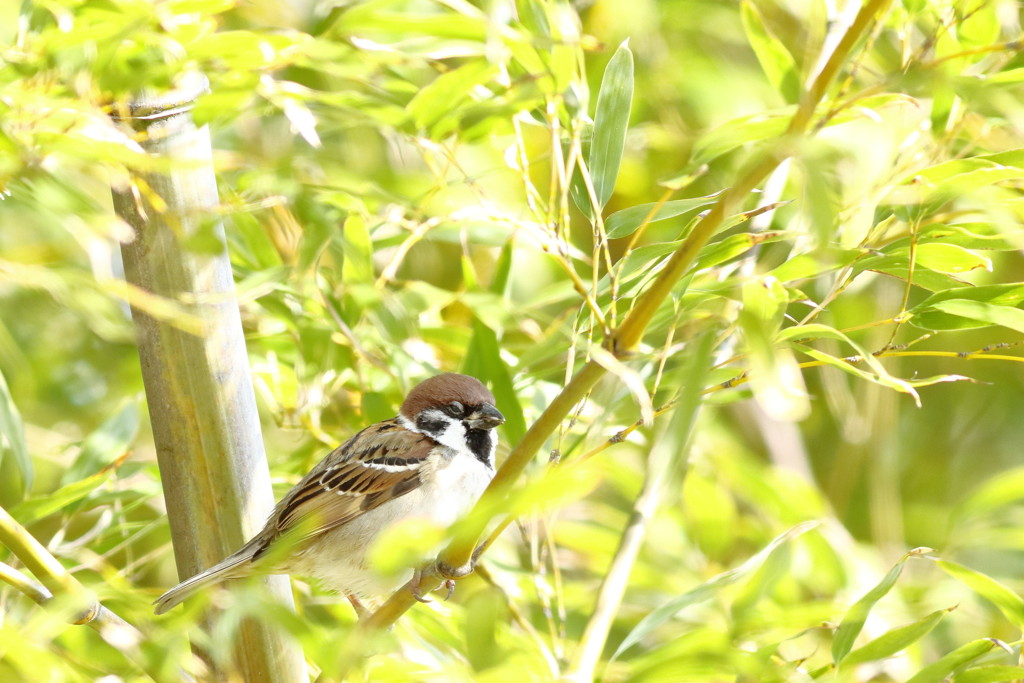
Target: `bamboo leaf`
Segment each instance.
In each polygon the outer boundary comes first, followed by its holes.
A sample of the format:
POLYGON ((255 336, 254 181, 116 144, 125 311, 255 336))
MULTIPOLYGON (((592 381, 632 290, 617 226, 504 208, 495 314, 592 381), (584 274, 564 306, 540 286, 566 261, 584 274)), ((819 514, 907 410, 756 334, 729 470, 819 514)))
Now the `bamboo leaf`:
POLYGON ((11 396, 4 375, 0 371, 0 460, 9 454, 21 476, 21 487, 22 493, 27 492, 31 486, 33 478, 33 465, 30 457, 25 439, 24 428, 21 417, 11 396))
POLYGON ((628 236, 637 230, 650 215, 648 223, 651 223, 686 214, 697 209, 713 204, 716 200, 717 194, 704 197, 668 201, 659 205, 655 203, 646 203, 618 211, 610 215, 605 222, 605 227, 609 238, 614 239, 628 236))
POLYGON ((984 666, 966 670, 957 674, 954 679, 954 683, 994 683, 1006 681, 1013 681, 1024 679, 1024 666, 993 665, 991 666, 984 666))
POLYGON ((1018 629, 1024 629, 1024 599, 1013 590, 984 573, 974 570, 954 562, 942 560, 935 560, 936 564, 948 574, 968 587, 977 594, 995 605, 1010 622, 1018 629))
POLYGON ((744 0, 741 5, 741 19, 748 41, 753 49, 758 60, 769 81, 788 103, 796 102, 800 94, 800 89, 795 61, 790 53, 779 39, 767 27, 762 16, 752 2, 744 0))
POLYGON ((621 44, 613 55, 605 71, 599 93, 594 122, 594 132, 588 160, 588 164, 599 209, 603 209, 614 189, 622 158, 631 108, 634 87, 633 68, 633 57, 626 41, 621 44))
POLYGON ((767 546, 739 566, 717 575, 711 579, 662 605, 643 618, 626 636, 611 657, 612 662, 623 652, 673 617, 676 613, 688 606, 702 602, 712 597, 724 588, 748 576, 762 566, 771 554, 784 543, 797 537, 817 526, 817 521, 798 524, 774 538, 767 546))
POLYGON ((460 67, 439 76, 432 82, 417 93, 407 105, 407 110, 417 131, 428 131, 436 124, 451 117, 453 111, 464 101, 471 96, 473 89, 489 80, 496 72, 498 68, 485 61, 474 60, 460 67))
POLYGON ((344 259, 343 278, 346 283, 365 283, 372 282, 374 274, 372 258, 373 252, 372 240, 365 222, 360 216, 354 214, 346 218, 343 227, 344 259))
POLYGON ((906 683, 942 683, 950 675, 960 668, 979 658, 996 647, 997 641, 990 639, 979 639, 968 643, 948 653, 937 661, 923 668, 910 678, 906 683))
POLYGON ((140 425, 140 413, 137 401, 133 398, 125 401, 118 410, 82 442, 81 451, 73 464, 64 473, 61 480, 62 484, 67 485, 94 474, 124 455, 134 440, 140 425))
POLYGON ((500 410, 507 420, 502 428, 509 442, 516 443, 521 439, 526 430, 525 417, 514 388, 512 377, 507 364, 502 360, 499 341, 496 332, 475 317, 472 325, 473 333, 468 346, 462 371, 478 378, 490 385, 500 410))
POLYGON ((955 608, 949 608, 934 611, 916 622, 895 628, 872 640, 863 646, 850 652, 842 661, 843 667, 849 667, 860 663, 876 661, 892 656, 912 645, 931 632, 938 623, 955 608))
POLYGON ((848 610, 834 636, 832 648, 832 656, 835 664, 839 665, 850 652, 854 642, 861 631, 868 615, 875 604, 889 592, 895 584, 900 575, 907 560, 928 551, 927 549, 918 548, 907 553, 894 565, 880 582, 865 594, 848 610))
MULTIPOLYGON (((948 323, 955 324, 959 327, 984 327, 990 325, 997 325, 1024 333, 1024 310, 1008 306, 996 305, 977 301, 953 299, 935 303, 929 312, 935 312, 947 314, 963 321, 965 324, 948 323)), ((912 317, 911 322, 920 327, 927 327, 931 324, 942 324, 942 318, 934 315, 912 317)))

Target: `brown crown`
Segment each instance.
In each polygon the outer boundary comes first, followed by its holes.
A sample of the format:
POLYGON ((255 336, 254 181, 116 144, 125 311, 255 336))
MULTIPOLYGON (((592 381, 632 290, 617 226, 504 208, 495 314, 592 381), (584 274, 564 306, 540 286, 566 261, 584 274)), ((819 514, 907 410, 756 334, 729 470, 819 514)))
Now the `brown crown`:
POLYGON ((494 405, 495 401, 493 394, 477 379, 466 375, 451 373, 444 373, 425 380, 411 390, 401 407, 401 414, 412 420, 425 409, 438 407, 457 400, 464 405, 474 407, 487 403, 494 405))

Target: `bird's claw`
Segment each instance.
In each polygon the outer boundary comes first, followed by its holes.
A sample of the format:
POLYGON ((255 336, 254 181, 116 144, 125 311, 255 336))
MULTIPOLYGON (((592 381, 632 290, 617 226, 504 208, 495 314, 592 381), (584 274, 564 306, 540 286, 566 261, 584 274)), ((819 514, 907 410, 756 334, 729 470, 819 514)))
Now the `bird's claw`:
POLYGON ((428 598, 424 597, 422 584, 424 576, 428 572, 422 569, 417 569, 414 573, 413 579, 410 587, 410 591, 414 599, 422 603, 429 603, 433 601, 428 598))
POLYGON ((423 582, 425 577, 439 577, 444 580, 438 588, 442 586, 446 589, 445 601, 450 599, 454 592, 456 583, 455 579, 461 578, 473 572, 473 567, 471 563, 461 567, 453 567, 438 561, 432 565, 415 571, 410 587, 410 591, 414 599, 423 603, 428 603, 433 601, 423 595, 432 591, 423 591, 423 582))

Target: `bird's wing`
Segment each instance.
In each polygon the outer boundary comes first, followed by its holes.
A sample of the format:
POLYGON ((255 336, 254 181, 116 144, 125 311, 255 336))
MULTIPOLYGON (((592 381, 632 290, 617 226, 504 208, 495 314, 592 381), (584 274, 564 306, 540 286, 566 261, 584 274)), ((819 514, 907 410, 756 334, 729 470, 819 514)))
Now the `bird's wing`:
POLYGON ((397 498, 419 487, 422 483, 421 476, 434 449, 442 447, 428 436, 407 430, 394 419, 372 425, 351 438, 326 457, 281 500, 271 518, 275 527, 256 552, 254 559, 264 553, 274 539, 298 527, 302 527, 294 541, 307 539, 344 524, 390 500, 397 498))

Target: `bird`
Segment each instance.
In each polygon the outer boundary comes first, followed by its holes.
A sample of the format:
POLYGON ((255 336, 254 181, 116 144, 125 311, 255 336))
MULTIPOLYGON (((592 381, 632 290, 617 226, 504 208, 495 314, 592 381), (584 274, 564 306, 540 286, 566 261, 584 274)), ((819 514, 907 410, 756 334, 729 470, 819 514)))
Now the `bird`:
MULTIPOLYGON (((155 600, 155 613, 161 615, 206 586, 257 572, 298 574, 318 579, 323 586, 347 596, 361 617, 365 612, 359 598, 385 594, 398 586, 371 570, 367 552, 382 531, 405 520, 423 519, 445 528, 469 512, 495 474, 496 427, 505 422, 492 393, 474 376, 445 372, 422 381, 409 392, 395 417, 368 426, 331 451, 279 501, 260 532, 223 561, 179 583, 155 600), (276 542, 288 535, 281 552, 274 552, 276 542)), ((422 601, 418 583, 421 573, 414 572, 413 594, 422 601)))

